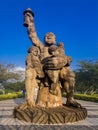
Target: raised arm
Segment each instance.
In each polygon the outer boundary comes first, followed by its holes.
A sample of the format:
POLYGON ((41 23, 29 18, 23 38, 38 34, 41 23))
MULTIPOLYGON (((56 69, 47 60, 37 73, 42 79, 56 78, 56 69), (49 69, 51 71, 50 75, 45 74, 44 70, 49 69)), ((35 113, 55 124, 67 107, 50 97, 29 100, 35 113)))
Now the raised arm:
POLYGON ((43 48, 44 45, 42 43, 39 39, 37 35, 36 30, 34 24, 34 14, 30 8, 29 8, 25 10, 23 14, 24 14, 24 26, 28 28, 28 35, 30 39, 33 44, 34 45, 40 48, 40 49, 43 48))

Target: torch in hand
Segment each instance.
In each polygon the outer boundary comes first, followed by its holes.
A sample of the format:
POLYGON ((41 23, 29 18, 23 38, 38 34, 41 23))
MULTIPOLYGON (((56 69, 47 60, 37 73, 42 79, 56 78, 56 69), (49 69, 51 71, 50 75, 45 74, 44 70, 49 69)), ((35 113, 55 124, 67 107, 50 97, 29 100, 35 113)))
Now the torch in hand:
POLYGON ((23 12, 24 18, 24 24, 22 24, 26 27, 28 27, 28 25, 32 22, 34 22, 34 15, 33 11, 29 8, 28 8, 23 12))

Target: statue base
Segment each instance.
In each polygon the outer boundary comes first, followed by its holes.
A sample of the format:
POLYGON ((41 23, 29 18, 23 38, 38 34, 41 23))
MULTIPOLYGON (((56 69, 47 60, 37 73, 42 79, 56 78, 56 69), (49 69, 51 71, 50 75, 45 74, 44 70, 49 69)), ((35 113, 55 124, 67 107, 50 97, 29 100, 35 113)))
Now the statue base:
POLYGON ((14 113, 13 113, 15 118, 18 118, 19 120, 23 120, 27 122, 30 122, 34 124, 63 124, 76 122, 82 120, 84 120, 87 116, 87 110, 85 108, 81 107, 82 108, 69 107, 65 105, 61 106, 52 108, 48 108, 40 107, 36 106, 32 108, 28 107, 24 109, 19 109, 19 107, 17 107, 14 109, 14 113))

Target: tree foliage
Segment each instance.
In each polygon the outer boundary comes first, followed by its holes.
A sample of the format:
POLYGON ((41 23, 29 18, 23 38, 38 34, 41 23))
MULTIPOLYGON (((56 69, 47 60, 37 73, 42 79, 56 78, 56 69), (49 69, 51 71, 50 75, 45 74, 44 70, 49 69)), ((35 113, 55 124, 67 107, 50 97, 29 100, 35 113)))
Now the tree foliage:
POLYGON ((17 92, 24 89, 24 81, 21 81, 21 77, 22 73, 19 71, 15 71, 17 66, 13 64, 1 64, 0 62, 0 90, 3 90, 4 88, 4 92, 7 93, 13 92, 17 92), (4 87, 1 87, 2 86, 4 87))
POLYGON ((75 73, 76 73, 76 85, 75 90, 80 92, 83 93, 92 93, 90 94, 98 92, 98 61, 79 61, 79 69, 77 69, 75 73))
POLYGON ((0 83, 3 83, 9 79, 14 79, 19 80, 20 79, 20 75, 17 73, 16 73, 13 71, 16 66, 13 64, 1 64, 0 62, 0 83))
POLYGON ((25 90, 25 82, 23 80, 22 82, 10 83, 8 83, 4 85, 5 89, 5 93, 18 92, 22 90, 25 90))

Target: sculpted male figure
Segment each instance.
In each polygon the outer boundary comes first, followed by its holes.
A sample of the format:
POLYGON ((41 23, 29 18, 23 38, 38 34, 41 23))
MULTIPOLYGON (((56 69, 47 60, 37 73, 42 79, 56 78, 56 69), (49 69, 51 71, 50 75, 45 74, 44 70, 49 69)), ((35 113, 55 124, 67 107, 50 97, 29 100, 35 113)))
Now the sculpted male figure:
MULTIPOLYGON (((69 60, 65 55, 65 59, 64 57, 63 59, 59 56, 57 56, 61 58, 61 59, 57 60, 58 58, 57 59, 56 57, 56 62, 52 62, 53 59, 51 58, 45 63, 47 63, 47 67, 51 67, 49 69, 53 67, 54 68, 55 71, 56 69, 59 70, 57 73, 58 76, 58 72, 59 72, 60 76, 59 74, 60 77, 57 76, 57 77, 58 80, 56 80, 56 82, 60 81, 62 86, 65 90, 67 94, 67 105, 78 106, 80 105, 75 101, 73 96, 74 88, 75 78, 74 73, 73 75, 71 70, 70 72, 70 68, 68 64, 69 60), (59 66, 59 63, 61 63, 61 68, 59 66), (64 63, 62 62, 63 60, 64 59, 64 63), (59 67, 59 68, 57 69, 56 67, 59 67), (61 81, 59 80, 60 78, 61 80, 61 81), (52 66, 56 66, 54 67, 52 66)), ((52 33, 51 32, 46 34, 44 39, 45 43, 45 47, 39 39, 36 32, 34 24, 34 15, 31 9, 28 8, 25 12, 24 10, 24 26, 27 27, 28 27, 28 33, 29 37, 33 44, 34 45, 39 48, 40 52, 40 61, 43 61, 45 59, 47 60, 48 57, 51 57, 51 55, 48 50, 49 48, 50 47, 55 44, 56 40, 56 38, 54 34, 52 33)), ((59 45, 62 49, 62 44, 61 46, 59 45)), ((62 52, 61 49, 60 51, 62 52)), ((44 63, 43 66, 44 68, 44 63)), ((49 77, 49 72, 48 75, 49 77)), ((54 86, 53 89, 55 88, 54 86)))

